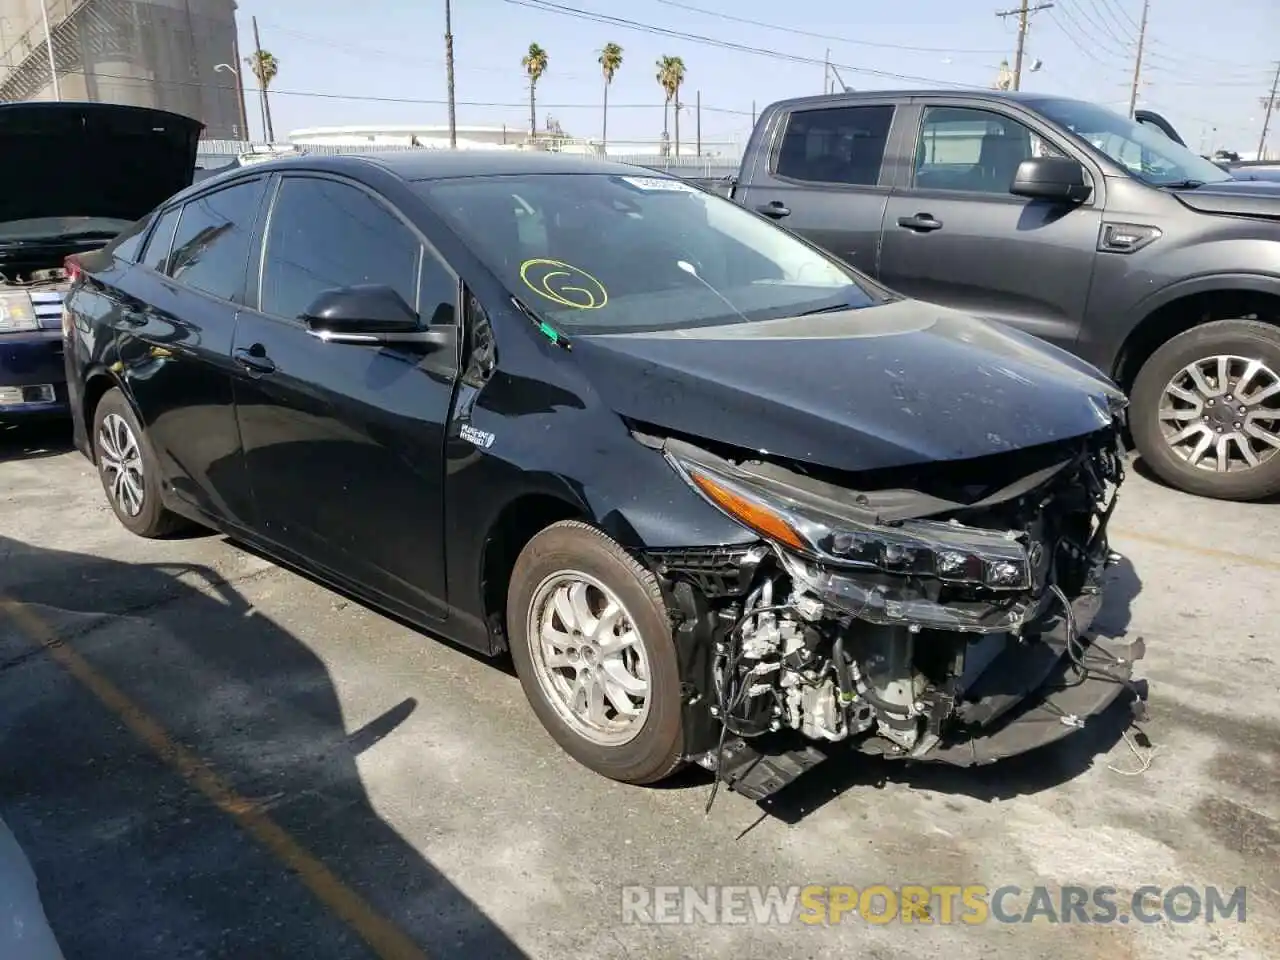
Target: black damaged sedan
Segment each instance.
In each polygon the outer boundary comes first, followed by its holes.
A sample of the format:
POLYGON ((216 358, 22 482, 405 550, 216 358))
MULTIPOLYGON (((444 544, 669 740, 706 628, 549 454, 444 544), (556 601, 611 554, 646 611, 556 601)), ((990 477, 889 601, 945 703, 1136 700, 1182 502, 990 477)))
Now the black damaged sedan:
POLYGON ((1029 336, 894 294, 756 214, 683 182, 629 166, 542 154, 417 152, 272 161, 205 180, 167 202, 102 251, 82 256, 64 317, 65 352, 78 445, 95 464, 115 515, 135 534, 153 538, 192 524, 211 527, 443 637, 496 656, 509 651, 532 707, 555 741, 583 764, 616 780, 650 784, 695 761, 749 796, 765 797, 843 745, 872 754, 969 765, 1021 753, 1072 733, 1126 691, 1140 647, 1092 631, 1110 561, 1106 529, 1122 474, 1123 396, 1095 369, 1029 336))

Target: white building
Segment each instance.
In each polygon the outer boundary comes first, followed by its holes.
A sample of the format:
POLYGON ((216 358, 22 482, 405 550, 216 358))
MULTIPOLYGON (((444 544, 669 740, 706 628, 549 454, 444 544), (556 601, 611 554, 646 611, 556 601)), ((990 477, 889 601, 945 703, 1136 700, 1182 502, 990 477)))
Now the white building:
MULTIPOLYGON (((305 128, 288 133, 288 143, 299 147, 314 146, 367 146, 373 148, 388 146, 449 148, 449 129, 447 125, 402 125, 363 125, 305 128)), ((529 136, 526 129, 507 126, 485 126, 457 125, 456 129, 457 149, 493 149, 520 150, 529 148, 529 136)), ((539 131, 535 148, 575 154, 599 154, 603 152, 598 141, 568 137, 561 133, 539 131)))

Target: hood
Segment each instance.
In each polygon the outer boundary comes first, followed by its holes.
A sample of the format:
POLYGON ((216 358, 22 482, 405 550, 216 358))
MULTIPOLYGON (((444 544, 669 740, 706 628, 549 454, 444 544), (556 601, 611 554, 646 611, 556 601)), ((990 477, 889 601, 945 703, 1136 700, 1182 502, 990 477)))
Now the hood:
MULTIPOLYGON (((1208 184, 1197 188, 1173 191, 1178 200, 1193 210, 1208 213, 1269 218, 1280 218, 1280 180, 1262 179, 1234 179, 1208 184)), ((1246 176, 1240 171, 1232 171, 1233 176, 1246 176)))
POLYGON ((0 176, 6 187, 0 197, 0 222, 47 217, 109 217, 131 221, 139 219, 163 201, 192 183, 198 142, 205 125, 194 119, 165 111, 116 104, 32 101, 0 105, 0 176))
POLYGON ((1095 368, 1036 338, 935 305, 908 300, 863 309, 777 320, 660 332, 573 337, 573 350, 601 397, 621 415, 683 434, 850 472, 981 457, 1080 436, 1107 426, 1124 402, 1123 395, 1095 368))

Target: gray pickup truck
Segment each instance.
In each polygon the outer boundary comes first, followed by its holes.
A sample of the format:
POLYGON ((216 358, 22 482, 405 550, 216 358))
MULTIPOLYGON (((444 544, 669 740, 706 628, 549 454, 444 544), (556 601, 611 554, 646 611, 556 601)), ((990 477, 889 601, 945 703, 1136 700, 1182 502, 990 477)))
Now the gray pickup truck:
POLYGON ((1280 494, 1280 184, 1239 168, 1230 172, 1186 148, 1174 133, 1087 102, 1057 96, 993 91, 852 92, 780 101, 765 108, 749 140, 738 177, 711 187, 810 240, 904 295, 957 308, 1023 329, 1072 352, 1111 375, 1130 396, 1129 426, 1134 444, 1150 470, 1175 488, 1218 499, 1253 500, 1280 494))

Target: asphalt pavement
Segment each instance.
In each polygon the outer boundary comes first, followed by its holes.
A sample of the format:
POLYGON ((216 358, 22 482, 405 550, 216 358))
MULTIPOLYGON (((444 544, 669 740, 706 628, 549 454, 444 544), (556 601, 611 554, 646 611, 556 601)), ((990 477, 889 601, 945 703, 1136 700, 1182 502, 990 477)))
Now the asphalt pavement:
POLYGON ((661 789, 620 786, 590 773, 563 754, 537 724, 508 665, 488 662, 415 631, 213 535, 151 543, 132 537, 113 520, 91 468, 56 430, 0 436, 0 813, 33 866, 49 922, 68 960, 227 958, 779 958, 1145 960, 1218 957, 1251 960, 1280 956, 1280 653, 1276 638, 1280 537, 1276 504, 1226 504, 1187 498, 1131 472, 1113 530, 1119 553, 1101 620, 1111 631, 1146 637, 1151 718, 1126 737, 1123 711, 1041 753, 978 771, 903 766, 860 759, 827 761, 766 808, 724 790, 705 816, 709 779, 696 771, 661 789), (661 901, 654 887, 811 885, 890 886, 1085 887, 1246 890, 1248 918, 1178 923, 945 922, 880 923, 855 915, 838 925, 708 921, 649 923, 623 906, 661 901))

